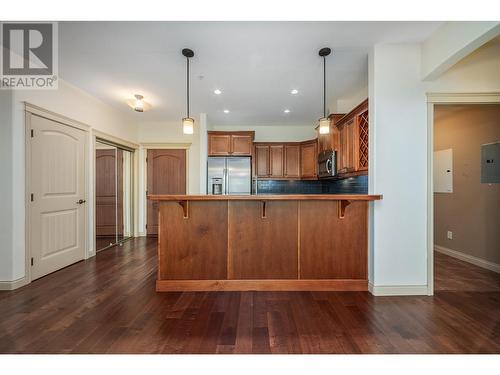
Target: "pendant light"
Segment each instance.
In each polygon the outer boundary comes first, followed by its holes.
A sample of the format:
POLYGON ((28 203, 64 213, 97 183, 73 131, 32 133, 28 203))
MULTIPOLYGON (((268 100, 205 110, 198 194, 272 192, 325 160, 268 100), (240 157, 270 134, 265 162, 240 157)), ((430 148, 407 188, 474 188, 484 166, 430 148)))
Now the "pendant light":
POLYGON ((187 86, 187 117, 186 117, 182 119, 183 129, 183 133, 186 134, 193 134, 194 130, 194 119, 190 118, 189 107, 190 92, 189 89, 189 59, 194 56, 194 52, 190 49, 186 49, 188 48, 182 50, 182 55, 186 57, 187 69, 187 78, 186 82, 187 86))
POLYGON ((323 59, 323 117, 319 121, 319 134, 328 134, 330 129, 330 122, 326 114, 326 58, 331 52, 331 48, 323 48, 319 50, 319 54, 323 59))

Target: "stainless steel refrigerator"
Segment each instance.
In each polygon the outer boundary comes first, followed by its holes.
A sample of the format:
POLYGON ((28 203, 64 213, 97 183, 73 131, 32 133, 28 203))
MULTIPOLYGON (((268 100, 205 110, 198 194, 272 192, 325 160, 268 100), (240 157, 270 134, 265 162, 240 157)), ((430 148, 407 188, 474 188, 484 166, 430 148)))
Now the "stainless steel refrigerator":
POLYGON ((207 194, 217 194, 240 195, 244 195, 251 194, 251 157, 208 157, 207 174, 207 194))

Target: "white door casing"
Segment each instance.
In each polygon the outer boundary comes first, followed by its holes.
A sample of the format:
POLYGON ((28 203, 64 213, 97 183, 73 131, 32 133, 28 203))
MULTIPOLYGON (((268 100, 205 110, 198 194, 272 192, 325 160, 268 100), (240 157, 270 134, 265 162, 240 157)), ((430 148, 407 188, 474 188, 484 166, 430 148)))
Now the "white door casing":
POLYGON ((30 205, 30 239, 32 263, 31 272, 31 279, 33 280, 83 259, 85 255, 85 212, 86 208, 85 195, 85 161, 86 132, 37 115, 30 114, 30 123, 32 134, 30 141, 31 149, 30 174, 30 182, 32 198, 30 205))

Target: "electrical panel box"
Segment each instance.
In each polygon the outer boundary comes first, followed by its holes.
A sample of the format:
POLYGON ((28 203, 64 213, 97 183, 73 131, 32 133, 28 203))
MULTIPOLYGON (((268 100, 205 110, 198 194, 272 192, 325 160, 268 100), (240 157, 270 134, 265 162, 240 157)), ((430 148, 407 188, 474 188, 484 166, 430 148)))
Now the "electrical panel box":
POLYGON ((500 142, 481 145, 481 183, 500 183, 500 142))

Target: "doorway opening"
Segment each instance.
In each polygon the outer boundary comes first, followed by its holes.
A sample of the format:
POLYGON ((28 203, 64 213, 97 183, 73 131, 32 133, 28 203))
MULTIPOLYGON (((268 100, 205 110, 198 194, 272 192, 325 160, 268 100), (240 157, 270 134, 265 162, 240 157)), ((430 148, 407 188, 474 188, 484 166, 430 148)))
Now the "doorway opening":
POLYGON ((434 286, 435 291, 500 291, 500 232, 497 227, 500 222, 500 103, 483 104, 463 103, 442 104, 433 105, 433 212, 434 286))
POLYGON ((122 146, 100 139, 96 139, 95 148, 95 232, 96 250, 100 251, 119 244, 133 236, 132 193, 133 151, 122 146))

